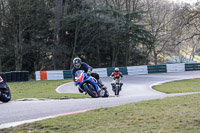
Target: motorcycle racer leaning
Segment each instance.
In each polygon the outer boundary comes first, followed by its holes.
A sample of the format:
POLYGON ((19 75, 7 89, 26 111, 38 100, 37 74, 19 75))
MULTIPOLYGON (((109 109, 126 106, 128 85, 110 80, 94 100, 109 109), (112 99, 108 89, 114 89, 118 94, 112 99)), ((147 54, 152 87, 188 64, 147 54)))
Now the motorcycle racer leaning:
MULTIPOLYGON (((121 80, 123 76, 122 73, 118 70, 120 69, 116 67, 114 71, 110 76, 112 78, 113 78, 112 84, 111 82, 112 88, 113 90, 114 88, 113 87, 115 86, 113 86, 115 81, 113 80, 117 79, 120 79, 121 76, 121 80)), ((120 91, 121 89, 121 88, 123 84, 124 83, 120 83, 120 91)))
MULTIPOLYGON (((99 74, 98 74, 94 72, 92 72, 93 68, 86 63, 81 61, 82 60, 78 57, 77 57, 73 59, 73 63, 74 67, 73 66, 71 73, 72 71, 72 78, 76 86, 77 86, 77 84, 75 80, 75 75, 76 71, 80 70, 84 70, 88 75, 90 75, 96 79, 97 79, 98 83, 98 85, 100 88, 105 90, 106 89, 107 89, 104 85, 99 77, 99 74)), ((78 87, 80 93, 83 93, 83 90, 82 89, 78 87)), ((98 93, 100 93, 99 91, 98 93)))

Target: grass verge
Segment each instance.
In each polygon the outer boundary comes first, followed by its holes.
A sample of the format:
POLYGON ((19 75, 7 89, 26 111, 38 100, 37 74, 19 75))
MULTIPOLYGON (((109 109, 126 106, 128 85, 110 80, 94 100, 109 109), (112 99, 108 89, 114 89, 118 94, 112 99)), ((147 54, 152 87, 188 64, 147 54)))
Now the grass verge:
POLYGON ((125 105, 117 107, 97 109, 84 113, 55 118, 53 119, 49 119, 29 124, 25 124, 17 127, 6 129, 0 130, 1 133, 6 133, 10 132, 17 133, 31 132, 38 133, 56 133, 54 132, 63 133, 81 133, 85 132, 90 133, 103 133, 101 132, 110 133, 120 133, 149 132, 147 133, 156 132, 164 132, 169 133, 169 132, 200 133, 200 94, 194 94, 185 96, 173 97, 155 100, 139 102, 125 105))
MULTIPOLYGON (((10 132, 17 133, 31 132, 38 133, 53 133, 57 132, 64 133, 81 133, 85 132, 90 133, 103 133, 101 132, 109 133, 113 133, 132 132, 130 133, 147 132, 149 133, 154 132, 162 132, 166 133, 170 132, 199 133, 200 131, 200 94, 195 94, 191 95, 181 96, 154 100, 146 101, 124 105, 119 107, 105 108, 88 111, 84 113, 77 114, 45 120, 23 125, 17 127, 5 129, 0 130, 1 133, 12 133, 10 132)), ((158 86, 163 88, 158 90, 162 91, 168 89, 168 91, 172 93, 183 92, 191 92, 191 89, 199 83, 199 78, 194 80, 189 80, 179 81, 178 86, 175 81, 176 87, 162 86, 158 86), (194 84, 190 90, 189 84, 194 84), (186 87, 186 90, 181 88, 186 87)), ((192 92, 197 90, 199 88, 192 90, 192 92)), ((166 84, 171 84, 170 82, 166 84)))
POLYGON ((200 79, 188 79, 190 80, 186 80, 171 82, 160 85, 154 86, 153 89, 166 93, 178 93, 193 92, 200 92, 200 79))
POLYGON ((12 100, 26 98, 42 98, 55 99, 59 99, 76 98, 84 98, 88 97, 87 95, 79 94, 61 94, 57 93, 55 89, 60 85, 69 82, 71 82, 71 80, 50 80, 52 81, 47 80, 45 81, 35 81, 21 82, 17 82, 7 83, 10 89, 11 89, 12 99, 12 100))

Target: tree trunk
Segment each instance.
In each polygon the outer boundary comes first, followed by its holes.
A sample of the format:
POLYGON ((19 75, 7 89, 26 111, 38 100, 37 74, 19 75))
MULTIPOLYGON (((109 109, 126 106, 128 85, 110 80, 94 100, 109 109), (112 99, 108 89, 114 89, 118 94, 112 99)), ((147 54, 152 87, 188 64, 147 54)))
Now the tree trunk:
POLYGON ((97 45, 97 58, 98 66, 101 67, 101 63, 100 54, 100 48, 98 43, 97 45))
POLYGON ((115 67, 115 61, 116 60, 112 59, 112 67, 115 67))
POLYGON ((56 0, 55 15, 55 24, 54 37, 54 41, 53 56, 54 69, 56 70, 57 68, 57 70, 62 69, 62 54, 61 56, 62 52, 62 47, 60 43, 60 36, 59 34, 60 30, 60 26, 62 14, 62 10, 63 2, 62 0, 56 0))
POLYGON ((73 60, 76 55, 76 50, 78 35, 78 30, 79 26, 78 28, 78 22, 76 22, 76 26, 75 33, 74 42, 72 50, 72 53, 70 65, 70 70, 73 66, 73 60))
POLYGON ((115 52, 116 54, 115 49, 115 45, 113 43, 112 54, 112 60, 111 58, 112 62, 111 60, 112 64, 111 63, 112 67, 115 67, 115 52))
MULTIPOLYGON (((125 43, 126 47, 125 61, 125 66, 128 66, 129 54, 129 49, 130 45, 129 47, 130 44, 129 39, 129 34, 126 39, 126 45, 125 43)), ((127 14, 130 13, 130 0, 126 0, 126 12, 127 14)), ((127 17, 126 22, 127 26, 129 23, 129 19, 131 18, 127 17)), ((128 30, 128 29, 127 28, 127 30, 128 30)))
POLYGON ((194 58, 195 52, 198 44, 195 44, 195 41, 193 39, 192 42, 194 44, 192 48, 192 51, 190 56, 190 60, 193 60, 194 58))
POLYGON ((67 12, 69 1, 70 0, 63 0, 64 5, 63 10, 63 16, 67 16, 68 12, 67 12))
POLYGON ((113 48, 112 59, 112 67, 115 67, 117 63, 116 63, 118 58, 120 46, 120 44, 114 44, 113 48))
POLYGON ((22 42, 23 44, 22 39, 22 34, 20 30, 19 28, 19 30, 18 37, 15 42, 15 59, 16 67, 16 71, 21 71, 22 69, 22 62, 23 58, 22 60, 23 55, 22 50, 22 42))
POLYGON ((126 45, 126 51, 125 62, 125 66, 128 66, 129 54, 129 40, 127 40, 127 45, 126 43, 127 47, 126 45))
POLYGON ((157 54, 155 48, 153 49, 154 57, 154 64, 157 65, 157 54))
POLYGON ((18 23, 17 36, 15 38, 15 59, 16 71, 21 71, 22 69, 22 59, 23 55, 22 50, 23 40, 22 35, 23 31, 22 26, 22 18, 20 13, 21 9, 21 4, 19 0, 18 3, 19 1, 18 5, 19 3, 18 12, 19 16, 18 23))

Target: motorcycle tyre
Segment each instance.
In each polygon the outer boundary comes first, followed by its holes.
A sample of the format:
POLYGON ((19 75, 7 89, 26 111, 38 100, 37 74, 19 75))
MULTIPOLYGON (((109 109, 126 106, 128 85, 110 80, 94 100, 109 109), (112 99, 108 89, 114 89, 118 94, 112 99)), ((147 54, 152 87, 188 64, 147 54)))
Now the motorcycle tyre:
POLYGON ((93 98, 98 98, 98 95, 95 89, 92 85, 88 84, 87 84, 83 86, 85 91, 93 98))
POLYGON ((115 89, 115 95, 119 96, 117 95, 119 95, 119 88, 120 90, 119 86, 116 86, 115 89))
POLYGON ((11 93, 9 88, 7 86, 8 93, 6 94, 2 92, 0 92, 0 101, 4 103, 9 102, 11 99, 11 93), (6 96, 5 97, 5 95, 6 95, 6 96))

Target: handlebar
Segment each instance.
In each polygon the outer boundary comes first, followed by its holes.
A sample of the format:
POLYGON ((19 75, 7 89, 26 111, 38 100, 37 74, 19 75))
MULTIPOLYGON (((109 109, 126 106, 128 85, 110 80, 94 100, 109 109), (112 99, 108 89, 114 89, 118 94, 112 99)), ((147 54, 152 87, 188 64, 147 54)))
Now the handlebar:
MULTIPOLYGON (((123 78, 121 77, 118 78, 121 80, 123 80, 123 78)), ((109 78, 115 79, 115 77, 111 77, 109 78)))

